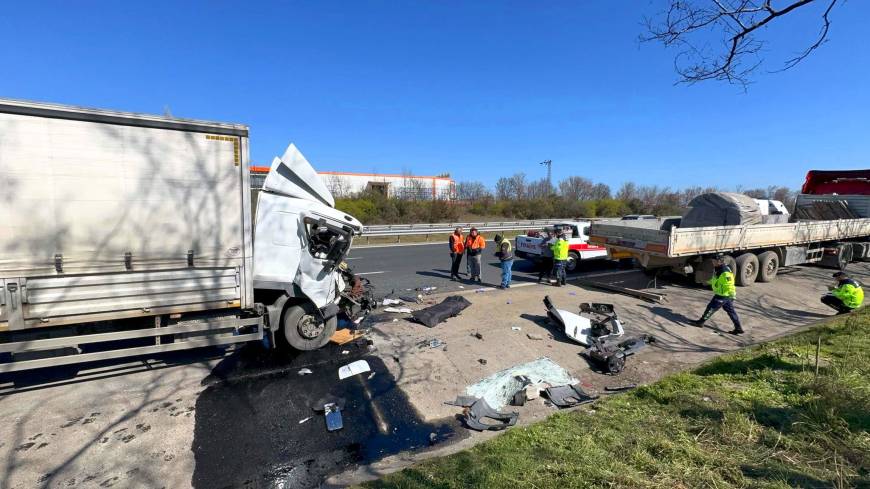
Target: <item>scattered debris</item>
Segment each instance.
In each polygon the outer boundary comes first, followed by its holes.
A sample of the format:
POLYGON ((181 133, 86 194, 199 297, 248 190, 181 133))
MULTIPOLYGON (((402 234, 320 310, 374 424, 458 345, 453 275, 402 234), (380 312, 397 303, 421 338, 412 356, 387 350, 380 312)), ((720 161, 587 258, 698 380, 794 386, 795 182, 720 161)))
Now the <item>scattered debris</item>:
POLYGON ((384 312, 395 313, 399 313, 408 314, 412 312, 411 308, 403 307, 398 308, 394 307, 387 307, 383 309, 384 312))
POLYGON ((426 295, 430 294, 436 290, 437 290, 437 287, 431 286, 427 286, 429 287, 419 287, 414 289, 414 290, 426 293, 428 294, 426 295))
POLYGON ((561 385, 563 386, 549 387, 544 391, 548 399, 555 405, 560 408, 572 407, 581 404, 590 402, 598 398, 598 396, 593 396, 587 393, 577 385, 561 385))
POLYGON ((330 341, 339 345, 343 345, 362 337, 367 333, 365 331, 361 330, 339 329, 341 330, 336 331, 330 339, 330 341))
POLYGON ((366 360, 358 360, 351 363, 341 367, 338 372, 339 378, 341 380, 362 373, 367 372, 371 370, 369 365, 366 360))
POLYGON ((463 407, 463 421, 468 428, 479 431, 500 431, 516 424, 518 417, 518 413, 514 412, 506 413, 499 412, 491 407, 484 398, 476 398, 468 396, 458 396, 455 402, 449 404, 463 407), (489 423, 484 421, 489 419, 489 423))
POLYGON ((382 305, 386 306, 403 304, 403 301, 400 299, 385 298, 382 302, 382 305))
POLYGON ((512 326, 511 329, 513 331, 521 331, 522 328, 518 326, 512 326))
MULTIPOLYGON (((510 402, 517 391, 524 388, 528 385, 543 384, 542 386, 572 384, 578 382, 566 370, 547 357, 543 357, 533 361, 513 366, 495 373, 466 388, 466 394, 475 398, 484 398, 490 406, 498 410, 510 402)), ((526 397, 530 399, 537 397, 536 393, 530 392, 526 397)))
POLYGON ((479 288, 474 290, 475 293, 483 293, 487 291, 487 289, 485 288, 479 288))
POLYGON ((301 419, 298 423, 298 424, 302 424, 308 421, 314 417, 312 416, 308 416, 308 417, 301 419))
POLYGON ((311 369, 307 368, 302 368, 296 373, 301 376, 307 375, 313 373, 311 369))
POLYGON ((484 338, 482 334, 478 332, 475 332, 470 335, 480 340, 484 340, 482 339, 484 338))
POLYGON ((465 287, 461 285, 459 285, 458 288, 460 289, 464 289, 465 287))
POLYGON ((530 340, 533 340, 540 341, 544 339, 541 335, 534 333, 527 333, 526 337, 527 336, 530 340))
POLYGON ((525 389, 521 389, 516 392, 513 397, 511 401, 511 405, 516 406, 523 406, 527 400, 526 393, 525 389))
POLYGON ((507 305, 509 305, 513 303, 509 300, 507 301, 506 302, 507 305))
POLYGON ((376 372, 372 371, 368 377, 366 378, 369 380, 371 380, 376 374, 376 372))
POLYGON ((540 397, 540 393, 548 387, 550 387, 550 385, 546 383, 532 383, 534 384, 529 384, 524 387, 526 401, 536 399, 540 397))
POLYGON ((482 359, 478 359, 478 362, 482 365, 486 365, 488 360, 480 358, 482 359))
POLYGON ((341 355, 347 355, 351 352, 348 350, 342 350, 341 353, 341 355))
POLYGON ((668 301, 666 294, 648 292, 604 283, 589 281, 584 281, 580 280, 578 284, 587 286, 625 294, 651 302, 660 303, 668 301))
POLYGON ((341 414, 341 410, 337 404, 329 403, 324 405, 325 418, 327 429, 329 432, 336 431, 343 428, 343 422, 341 414))
POLYGON ((449 296, 440 303, 423 309, 412 312, 412 316, 415 320, 428 327, 434 327, 444 321, 459 314, 472 304, 468 300, 461 296, 449 296))
POLYGON ((637 384, 631 383, 633 384, 629 384, 618 386, 605 386, 604 390, 610 393, 614 393, 621 392, 633 389, 637 387, 637 384))
POLYGON ((430 432, 429 437, 429 444, 432 445, 436 444, 438 440, 437 434, 433 432, 430 432))
POLYGON ((396 322, 400 321, 396 318, 392 319, 392 322, 396 322))
POLYGON ((401 296, 398 298, 407 303, 419 303, 421 300, 421 296, 401 296))
POLYGON ((441 340, 437 338, 433 338, 435 339, 421 341, 421 342, 417 343, 417 347, 421 349, 426 348, 430 348, 432 349, 442 347, 447 344, 441 340))

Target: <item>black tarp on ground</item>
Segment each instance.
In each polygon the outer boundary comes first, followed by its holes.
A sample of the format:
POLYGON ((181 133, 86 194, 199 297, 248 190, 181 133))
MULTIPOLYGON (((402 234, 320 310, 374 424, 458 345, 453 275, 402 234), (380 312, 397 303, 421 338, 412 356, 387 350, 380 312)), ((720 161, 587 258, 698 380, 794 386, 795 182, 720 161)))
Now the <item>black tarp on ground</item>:
POLYGON ((754 199, 742 194, 719 192, 713 192, 700 195, 696 197, 688 204, 689 209, 682 218, 680 224, 682 228, 713 226, 727 226, 749 224, 758 224, 762 222, 762 216, 757 204, 754 199))
POLYGON ((459 314, 471 304, 468 300, 461 296, 448 296, 445 300, 438 304, 422 309, 413 312, 411 315, 415 320, 428 327, 434 327, 449 318, 459 314))

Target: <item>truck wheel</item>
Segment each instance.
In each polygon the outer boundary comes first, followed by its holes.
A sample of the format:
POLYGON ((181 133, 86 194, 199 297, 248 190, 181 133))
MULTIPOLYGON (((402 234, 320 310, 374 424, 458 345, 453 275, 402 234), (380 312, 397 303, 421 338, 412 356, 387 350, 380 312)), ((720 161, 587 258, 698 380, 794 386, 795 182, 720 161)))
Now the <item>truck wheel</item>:
POLYGON ((337 317, 332 317, 324 322, 316 312, 313 304, 291 305, 285 310, 282 325, 284 337, 289 345, 295 349, 305 351, 318 349, 326 344, 335 332, 337 327, 337 317))
POLYGON ((762 282, 770 282, 774 280, 777 274, 779 266, 779 259, 777 254, 773 251, 767 251, 758 255, 759 268, 757 281, 762 282))
POLYGON ((578 253, 570 251, 565 265, 567 272, 574 272, 577 268, 580 262, 580 257, 578 253))
POLYGON ((739 286, 748 286, 755 282, 759 272, 759 261, 755 254, 751 253, 745 253, 736 258, 737 273, 736 274, 736 284, 739 286))

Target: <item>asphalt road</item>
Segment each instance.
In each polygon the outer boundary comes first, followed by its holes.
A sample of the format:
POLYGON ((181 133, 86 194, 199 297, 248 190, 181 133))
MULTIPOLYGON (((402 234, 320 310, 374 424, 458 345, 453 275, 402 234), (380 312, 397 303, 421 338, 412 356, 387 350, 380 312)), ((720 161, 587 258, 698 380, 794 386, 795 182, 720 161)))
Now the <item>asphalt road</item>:
MULTIPOLYGON (((377 288, 379 294, 386 294, 393 290, 398 293, 422 287, 437 287, 438 292, 455 290, 480 286, 469 282, 451 282, 449 273, 450 257, 446 243, 438 244, 365 247, 355 247, 350 251, 347 262, 353 271, 370 279, 377 288)), ((494 286, 500 283, 500 267, 498 259, 492 254, 496 246, 488 241, 482 268, 482 278, 485 285, 494 286)), ((534 263, 529 260, 516 258, 513 267, 513 283, 537 282, 537 273, 534 263)), ((571 276, 617 269, 616 263, 606 260, 590 260, 579 264, 578 270, 571 276)), ((465 258, 459 272, 465 273, 465 258)))

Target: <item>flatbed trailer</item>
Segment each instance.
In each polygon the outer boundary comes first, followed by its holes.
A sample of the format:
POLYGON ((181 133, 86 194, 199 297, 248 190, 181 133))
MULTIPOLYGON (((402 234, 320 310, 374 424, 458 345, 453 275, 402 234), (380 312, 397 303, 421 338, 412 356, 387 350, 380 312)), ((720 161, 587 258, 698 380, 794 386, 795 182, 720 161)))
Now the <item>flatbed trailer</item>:
POLYGON ((735 269, 738 285, 748 286, 757 280, 764 282, 774 280, 779 267, 810 263, 818 263, 843 269, 849 262, 867 257, 870 240, 870 218, 819 221, 804 221, 791 223, 679 228, 677 219, 664 219, 649 221, 592 223, 589 243, 606 247, 610 254, 631 255, 644 268, 649 270, 666 269, 685 275, 694 275, 697 282, 703 283, 710 279, 712 272, 711 257, 716 254, 727 254, 726 259, 735 269))

